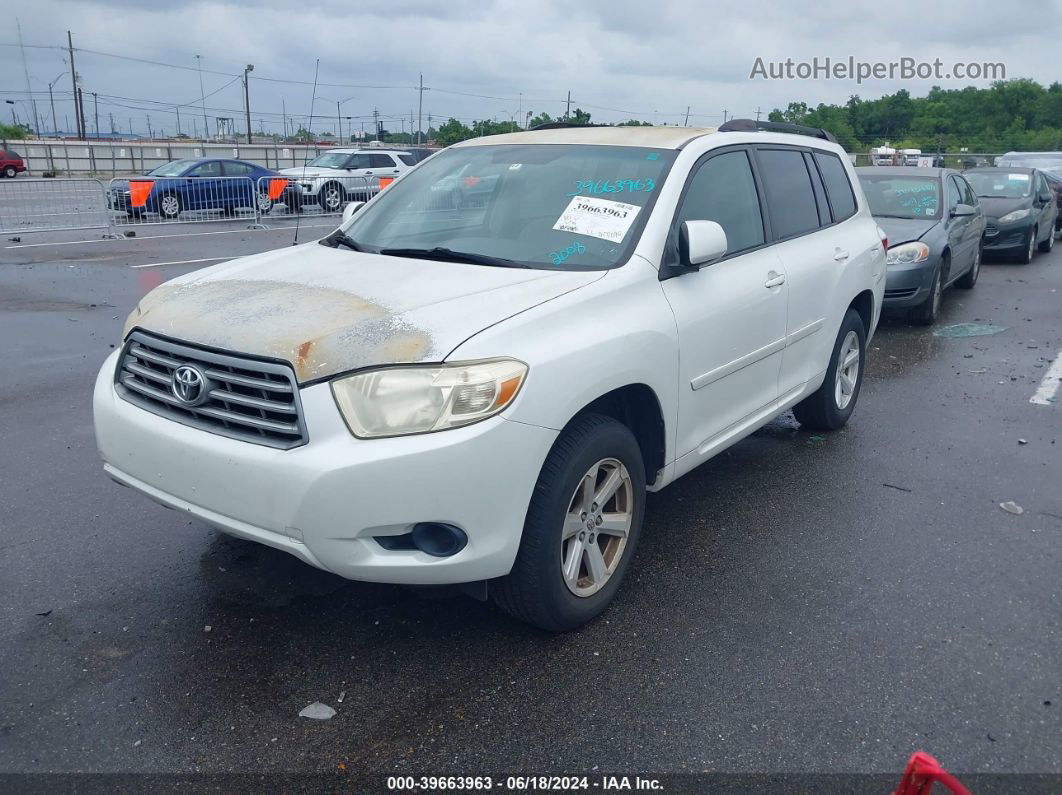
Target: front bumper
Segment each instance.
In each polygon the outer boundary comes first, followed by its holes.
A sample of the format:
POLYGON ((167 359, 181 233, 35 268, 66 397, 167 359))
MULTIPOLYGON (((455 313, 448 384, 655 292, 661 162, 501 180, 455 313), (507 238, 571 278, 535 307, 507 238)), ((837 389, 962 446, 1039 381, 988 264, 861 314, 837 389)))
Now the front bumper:
POLYGON ((1029 235, 1032 234, 1033 223, 1027 220, 1001 225, 994 219, 988 219, 984 239, 984 252, 1003 252, 1022 251, 1028 245, 1029 235))
POLYGON ((918 305, 924 301, 929 293, 934 273, 939 263, 939 257, 932 255, 927 261, 909 265, 888 265, 883 303, 883 308, 906 308, 918 305))
POLYGON ((557 431, 495 417, 467 427, 432 434, 362 441, 349 434, 326 383, 300 391, 310 443, 290 450, 279 450, 212 434, 150 413, 118 397, 112 381, 118 353, 107 358, 97 379, 94 396, 96 441, 108 476, 169 507, 186 512, 221 531, 287 551, 307 563, 353 580, 409 584, 445 584, 478 581, 508 574, 515 559, 532 490, 557 431), (416 522, 445 522, 462 528, 468 536, 468 546, 449 558, 436 558, 417 550, 385 550, 374 537, 408 533, 416 522))

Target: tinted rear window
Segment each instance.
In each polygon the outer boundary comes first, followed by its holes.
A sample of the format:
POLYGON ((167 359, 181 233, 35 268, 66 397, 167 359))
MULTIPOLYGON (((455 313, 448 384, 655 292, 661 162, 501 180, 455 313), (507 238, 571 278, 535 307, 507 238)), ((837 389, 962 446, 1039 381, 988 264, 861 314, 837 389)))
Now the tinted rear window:
POLYGON ((801 152, 796 150, 764 149, 758 152, 758 158, 762 168, 762 177, 775 239, 787 238, 820 228, 813 187, 801 152))
POLYGON ((816 152, 814 156, 825 183, 826 190, 832 206, 834 221, 842 221, 855 213, 856 205, 854 196, 848 176, 843 164, 837 156, 832 154, 816 152))
POLYGON ((407 154, 399 154, 398 156, 401 161, 408 166, 412 166, 416 164, 416 159, 413 155, 407 154))

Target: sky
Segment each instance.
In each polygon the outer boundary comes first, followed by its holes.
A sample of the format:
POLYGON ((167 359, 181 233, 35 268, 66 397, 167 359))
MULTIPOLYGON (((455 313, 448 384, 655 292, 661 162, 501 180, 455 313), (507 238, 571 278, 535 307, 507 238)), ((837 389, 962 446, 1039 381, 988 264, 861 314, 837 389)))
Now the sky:
POLYGON ((237 129, 243 130, 242 68, 254 63, 249 88, 253 129, 280 133, 285 112, 305 127, 312 105, 315 131, 335 131, 339 115, 345 131, 371 129, 374 110, 389 130, 404 131, 417 122, 419 75, 424 74, 423 127, 452 116, 462 120, 526 118, 527 112, 563 115, 568 97, 600 123, 636 119, 665 124, 688 124, 717 127, 725 117, 754 117, 793 101, 843 103, 853 94, 872 99, 904 87, 917 97, 936 84, 946 88, 989 85, 990 80, 922 79, 749 79, 757 58, 765 63, 829 58, 873 62, 942 60, 946 72, 956 62, 1002 62, 1008 78, 1027 77, 1046 84, 1058 79, 1057 44, 1062 28, 1062 0, 1008 3, 968 0, 962 3, 820 1, 814 4, 751 0, 725 5, 693 0, 603 0, 579 3, 566 0, 385 0, 370 5, 322 0, 301 4, 277 0, 210 2, 171 0, 165 2, 36 0, 8 8, 21 25, 22 51, 15 25, 5 25, 0 40, 0 96, 15 103, 0 105, 4 122, 31 120, 33 96, 42 128, 52 128, 47 85, 52 82, 58 128, 71 130, 74 120, 65 32, 72 32, 90 134, 95 126, 94 91, 102 132, 111 125, 141 133, 175 134, 179 112, 182 133, 202 135, 203 110, 212 129, 218 116, 237 117, 237 129), (23 51, 33 94, 27 94, 23 51), (319 59, 316 102, 312 86, 319 59), (196 54, 202 69, 203 93, 200 88, 196 54))

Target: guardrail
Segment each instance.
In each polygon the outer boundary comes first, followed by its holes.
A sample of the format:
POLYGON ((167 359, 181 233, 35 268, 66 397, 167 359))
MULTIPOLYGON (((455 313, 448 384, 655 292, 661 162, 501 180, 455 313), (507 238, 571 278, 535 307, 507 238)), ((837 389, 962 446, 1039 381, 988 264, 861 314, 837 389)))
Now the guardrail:
POLYGON ((83 178, 57 180, 51 179, 20 178, 0 181, 0 233, 6 234, 103 228, 113 235, 111 213, 108 208, 104 184, 99 179, 83 178))

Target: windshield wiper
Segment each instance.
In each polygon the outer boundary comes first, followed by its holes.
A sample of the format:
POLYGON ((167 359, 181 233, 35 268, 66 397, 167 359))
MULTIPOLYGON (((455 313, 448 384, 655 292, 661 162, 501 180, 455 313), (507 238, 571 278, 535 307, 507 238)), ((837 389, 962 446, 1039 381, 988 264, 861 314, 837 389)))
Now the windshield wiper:
POLYGON ((388 248, 382 249, 378 252, 383 255, 475 264, 502 267, 529 268, 526 264, 513 260, 468 252, 460 252, 442 247, 435 247, 430 249, 410 248, 388 248))
POLYGON ((341 230, 337 229, 332 233, 319 241, 320 244, 335 248, 340 246, 344 246, 356 252, 363 252, 364 250, 354 239, 341 230))

